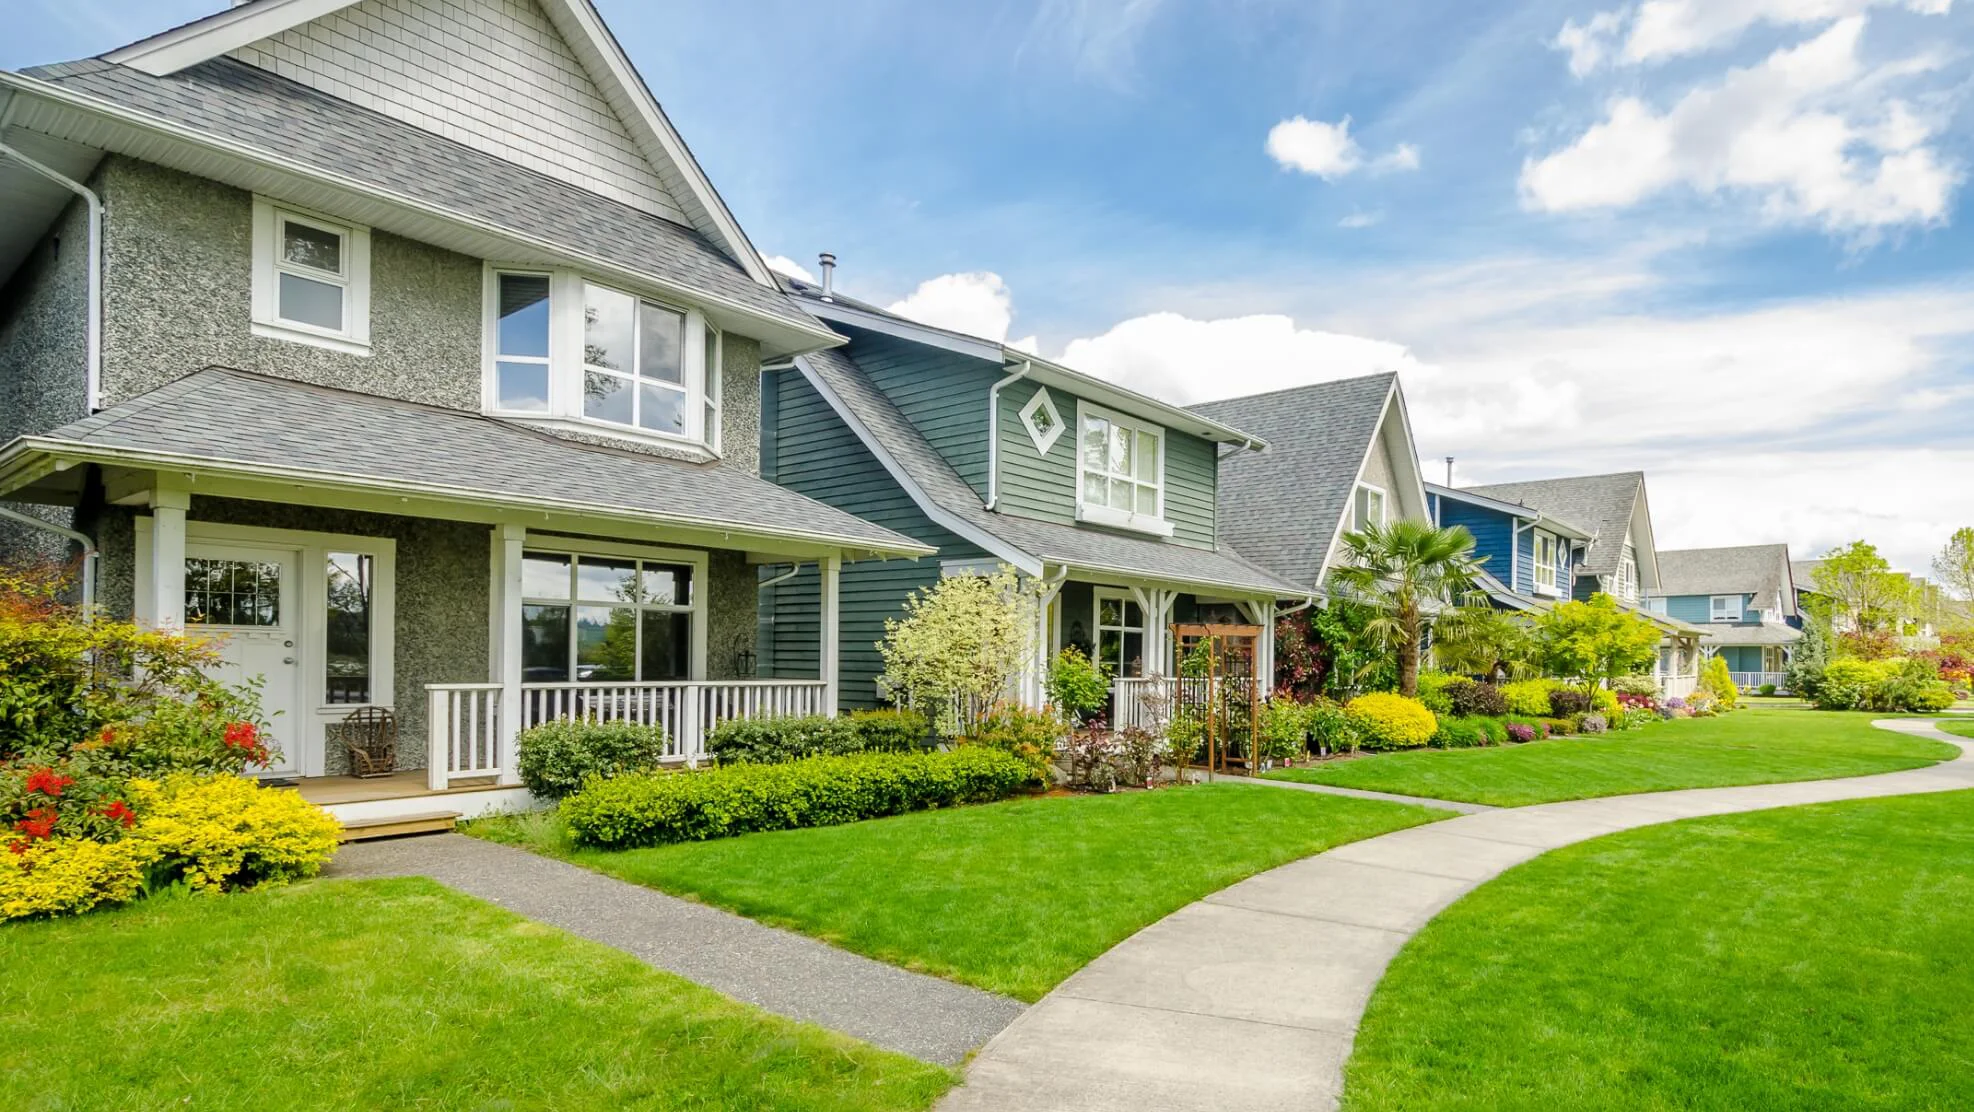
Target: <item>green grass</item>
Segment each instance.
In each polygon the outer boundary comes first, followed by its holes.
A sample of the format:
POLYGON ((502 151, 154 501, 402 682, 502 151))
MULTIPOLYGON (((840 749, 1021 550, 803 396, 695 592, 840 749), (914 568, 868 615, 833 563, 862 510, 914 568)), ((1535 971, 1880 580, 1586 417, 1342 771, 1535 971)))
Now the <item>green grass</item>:
POLYGON ((1939 728, 1948 733, 1963 737, 1974 738, 1974 719, 1956 719, 1948 718, 1941 720, 1939 728))
POLYGON ((166 896, 81 918, 0 926, 0 1105, 16 1109, 484 1109, 799 1110, 924 1109, 956 1081, 949 1071, 756 1010, 598 945, 531 922, 422 879, 320 882, 225 897, 166 896))
POLYGON ((1468 750, 1423 750, 1384 754, 1271 773, 1277 778, 1503 806, 1664 790, 1857 776, 1920 767, 1958 754, 1949 744, 1873 728, 1870 721, 1888 716, 1761 706, 1710 718, 1676 719, 1625 732, 1468 750))
POLYGON ((756 919, 804 932, 868 956, 1031 1001, 1138 929, 1245 876, 1351 841, 1450 816, 1445 811, 1242 785, 1211 785, 1109 795, 1040 798, 908 815, 854 824, 619 852, 576 850, 549 815, 473 823, 470 832, 551 853, 624 879, 727 908, 756 919))
POLYGON ((1974 793, 1960 792, 1774 810, 1639 829, 1552 852, 1485 885, 1437 917, 1395 960, 1371 1002, 1346 1071, 1345 1107, 1352 1112, 1452 1109, 1947 1109, 1974 1104, 1974 1024, 1967 1023, 1967 1001, 1974 996, 1974 793))

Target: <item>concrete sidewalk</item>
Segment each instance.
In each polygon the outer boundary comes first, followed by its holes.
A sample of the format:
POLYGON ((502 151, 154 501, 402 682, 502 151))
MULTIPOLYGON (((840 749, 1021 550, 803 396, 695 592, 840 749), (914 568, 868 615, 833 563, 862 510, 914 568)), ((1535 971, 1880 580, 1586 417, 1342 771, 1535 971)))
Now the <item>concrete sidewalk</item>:
POLYGON ((1486 880, 1551 849, 1622 830, 1685 818, 1863 798, 1974 788, 1970 743, 1919 719, 1876 722, 1876 726, 1953 743, 1962 756, 1927 768, 1849 779, 1665 792, 1491 810, 1348 844, 1236 883, 1147 927, 1072 976, 990 1042, 969 1067, 967 1083, 941 1103, 941 1112, 1109 1112, 1242 1109, 1246 1112, 1334 1109, 1358 1022, 1383 971, 1405 942, 1441 910, 1486 880))
POLYGON ((1011 999, 906 970, 831 947, 825 943, 522 850, 456 834, 352 844, 343 847, 325 874, 331 877, 425 876, 514 912, 626 952, 654 966, 777 1014, 841 1031, 881 1047, 940 1064, 955 1065, 1020 1014, 1024 1005, 1011 999))

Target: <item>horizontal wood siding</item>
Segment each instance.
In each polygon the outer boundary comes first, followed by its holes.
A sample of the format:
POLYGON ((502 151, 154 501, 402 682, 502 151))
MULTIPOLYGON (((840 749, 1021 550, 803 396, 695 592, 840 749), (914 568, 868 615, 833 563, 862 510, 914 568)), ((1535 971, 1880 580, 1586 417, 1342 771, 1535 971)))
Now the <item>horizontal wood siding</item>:
MULTIPOLYGON (((771 481, 938 548, 941 555, 917 560, 862 561, 844 566, 839 579, 840 704, 847 710, 877 706, 875 679, 883 668, 876 644, 883 638, 885 618, 898 618, 911 591, 938 581, 941 559, 974 560, 986 554, 932 523, 857 437, 797 371, 769 371, 764 382, 764 414, 773 414, 773 424, 764 424, 763 475, 771 481)), ((814 567, 807 567, 795 578, 763 591, 761 634, 757 650, 763 675, 772 678, 816 678, 819 674, 819 577, 814 567)), ((784 565, 761 570, 764 579, 788 569, 784 565)))
MULTIPOLYGON (((1039 452, 1019 413, 1042 387, 1027 381, 1019 381, 1002 390, 999 417, 999 510, 1034 519, 1074 525, 1077 496, 1077 397, 1049 387, 1051 400, 1067 426, 1045 455, 1039 452)), ((1201 548, 1215 547, 1216 445, 1206 440, 1169 429, 1165 431, 1164 515, 1174 526, 1173 542, 1201 548)))
POLYGON ((1442 499, 1439 506, 1441 527, 1463 526, 1476 538, 1474 556, 1485 561, 1482 566, 1493 576, 1514 590, 1524 593, 1532 586, 1532 573, 1521 568, 1513 550, 1514 538, 1513 519, 1504 514, 1451 499, 1442 499))
POLYGON ((860 367, 984 501, 987 491, 988 449, 988 397, 993 383, 1003 375, 998 367, 978 359, 881 335, 858 333, 852 355, 860 367))
POLYGON ((1666 598, 1666 613, 1671 617, 1686 622, 1705 625, 1711 621, 1710 596, 1700 595, 1681 595, 1666 598))

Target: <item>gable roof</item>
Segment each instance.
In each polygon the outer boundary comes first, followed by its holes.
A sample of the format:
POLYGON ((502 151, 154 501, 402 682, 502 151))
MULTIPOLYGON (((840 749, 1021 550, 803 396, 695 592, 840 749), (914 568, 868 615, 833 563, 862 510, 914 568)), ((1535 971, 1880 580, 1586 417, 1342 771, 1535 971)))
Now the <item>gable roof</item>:
POLYGON ((513 261, 513 240, 531 243, 576 265, 586 264, 670 289, 712 308, 714 316, 763 338, 769 350, 801 350, 838 339, 774 287, 753 281, 737 262, 691 229, 235 60, 218 57, 161 77, 99 60, 63 63, 0 76, 1 82, 89 112, 83 119, 65 119, 61 107, 16 110, 14 122, 54 133, 74 133, 145 159, 256 190, 301 178, 287 189, 319 191, 288 199, 465 253, 513 261), (158 143, 161 129, 207 149, 192 155, 158 143), (98 114, 117 116, 135 125, 127 133, 103 128, 98 114), (243 156, 250 164, 235 172, 225 155, 243 156), (267 166, 289 172, 270 178, 267 166))
POLYGON ((1226 548, 1210 550, 1036 520, 987 510, 976 492, 926 440, 922 433, 842 350, 829 350, 796 357, 795 365, 930 519, 1029 574, 1041 574, 1048 563, 1087 571, 1210 589, 1218 588, 1279 597, 1305 597, 1308 593, 1226 548))
POLYGON ((849 328, 861 328, 987 361, 1008 369, 1027 367, 1025 377, 1119 411, 1158 422, 1163 427, 1188 433, 1216 442, 1263 448, 1263 441, 1246 430, 1234 428, 1187 409, 995 341, 919 322, 872 304, 834 292, 825 298, 817 285, 786 275, 778 275, 786 288, 816 317, 849 328))
POLYGON ((1533 507, 1518 503, 1507 502, 1468 490, 1428 482, 1424 485, 1427 492, 1436 497, 1450 500, 1531 521, 1551 532, 1573 540, 1589 540, 1591 535, 1573 524, 1548 515, 1533 507))
POLYGON ((1270 443, 1263 453, 1239 453, 1220 459, 1218 528, 1229 544, 1290 580, 1314 586, 1321 577, 1362 468, 1397 388, 1397 374, 1388 372, 1197 405, 1196 412, 1252 431, 1270 443))
MULTIPOLYGON (((772 275, 590 0, 536 0, 539 8, 585 70, 645 158, 659 174, 690 225, 732 257, 755 283, 774 287, 772 275)), ((357 5, 362 0, 248 0, 109 52, 103 60, 163 78, 357 5)))
POLYGON ((1761 604, 1774 597, 1782 597, 1785 614, 1795 614, 1788 547, 1785 543, 1717 548, 1661 551, 1659 555, 1660 596, 1734 594, 1746 593, 1755 595, 1761 604))
POLYGON ((695 463, 567 440, 497 418, 295 382, 221 367, 210 367, 43 435, 19 438, 0 451, 0 489, 16 488, 39 471, 60 475, 49 461, 81 459, 337 488, 436 498, 485 506, 548 510, 732 535, 738 548, 747 538, 792 540, 882 554, 917 556, 934 552, 919 542, 773 484, 729 463, 695 463))
MULTIPOLYGON (((1619 568, 1625 537, 1644 492, 1644 473, 1634 471, 1611 474, 1475 486, 1463 489, 1503 502, 1518 503, 1573 525, 1592 536, 1583 565, 1584 572, 1600 576, 1613 576, 1619 568)), ((1649 538, 1632 538, 1641 562, 1648 557, 1649 538)))

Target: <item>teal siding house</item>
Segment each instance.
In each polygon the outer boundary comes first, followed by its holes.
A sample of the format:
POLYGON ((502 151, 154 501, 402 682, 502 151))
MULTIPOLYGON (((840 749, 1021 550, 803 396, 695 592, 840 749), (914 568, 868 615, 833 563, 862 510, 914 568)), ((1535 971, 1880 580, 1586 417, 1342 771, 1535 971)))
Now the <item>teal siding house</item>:
POLYGON ((1724 659, 1737 685, 1746 688, 1772 684, 1782 689, 1792 646, 1802 637, 1799 593, 1786 544, 1717 548, 1659 552, 1660 586, 1649 602, 1655 611, 1704 628, 1702 647, 1710 655, 1724 659))
MULTIPOLYGON (((1116 677, 1116 721, 1139 714, 1136 692, 1175 671, 1169 624, 1205 620, 1271 625, 1278 602, 1307 602, 1310 591, 1243 557, 1222 541, 1216 501, 1223 457, 1264 450, 1263 440, 1230 426, 991 341, 920 324, 810 283, 788 283, 801 307, 850 339, 847 345, 764 367, 761 472, 770 481, 938 549, 937 559, 859 563, 843 567, 839 581, 841 706, 862 709, 882 704, 880 641, 912 592, 948 575, 985 573, 1006 565, 1044 582, 1047 599, 1037 657, 1020 697, 1039 704, 1047 658, 1073 644, 1108 664, 1116 677)), ((762 676, 813 675, 814 623, 822 585, 814 564, 764 566, 758 650, 762 676)), ((1272 639, 1262 638, 1260 671, 1272 672, 1272 639)))

